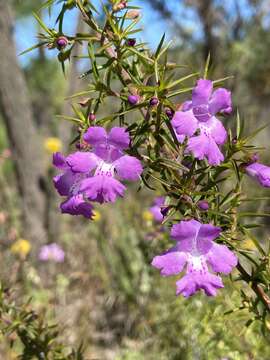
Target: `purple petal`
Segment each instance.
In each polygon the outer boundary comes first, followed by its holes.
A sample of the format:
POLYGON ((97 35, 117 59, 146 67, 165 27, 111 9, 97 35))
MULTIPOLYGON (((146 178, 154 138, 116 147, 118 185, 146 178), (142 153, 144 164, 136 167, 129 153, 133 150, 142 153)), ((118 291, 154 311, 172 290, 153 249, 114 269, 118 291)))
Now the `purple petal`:
POLYGON ((156 221, 160 223, 163 221, 164 217, 162 213, 161 214, 161 210, 160 206, 155 205, 155 206, 150 207, 149 211, 150 211, 153 216, 155 220, 156 221))
POLYGON ((100 203, 107 202, 114 202, 117 197, 122 197, 126 188, 122 183, 112 177, 99 175, 98 176, 94 176, 90 178, 83 180, 80 187, 80 191, 85 194, 85 195, 89 200, 96 201, 100 203))
POLYGON ((213 246, 213 240, 217 238, 220 234, 221 230, 221 228, 214 226, 211 224, 201 224, 201 226, 197 234, 197 250, 198 250, 200 254, 206 254, 213 246))
POLYGON ((159 206, 159 207, 165 204, 165 198, 164 196, 160 196, 155 198, 153 203, 155 204, 153 205, 159 206))
POLYGON ((118 175, 121 179, 126 180, 134 181, 138 180, 140 176, 143 171, 143 169, 140 161, 135 157, 127 155, 125 155, 121 157, 116 161, 114 163, 115 168, 118 175))
POLYGON ((179 135, 175 132, 176 137, 179 143, 182 144, 184 143, 185 139, 185 135, 179 135))
POLYGON ((192 101, 186 101, 182 104, 181 111, 187 111, 192 109, 192 101))
POLYGON ((51 250, 54 261, 60 263, 64 261, 65 257, 65 253, 60 246, 55 243, 52 243, 51 246, 51 250))
POLYGON ((238 260, 234 253, 228 249, 225 245, 221 245, 217 244, 214 243, 211 249, 207 255, 207 260, 208 262, 211 266, 213 271, 217 272, 221 272, 228 275, 237 264, 238 260))
POLYGON ((201 135, 195 137, 189 138, 187 150, 193 153, 194 157, 200 160, 207 158, 210 165, 218 166, 224 159, 224 157, 219 148, 211 136, 206 136, 205 134, 201 134, 201 135))
POLYGON ((177 244, 179 250, 182 251, 188 252, 192 251, 193 241, 197 236, 197 234, 201 226, 200 222, 199 222, 195 220, 190 220, 186 221, 181 221, 180 223, 173 225, 173 226, 171 230, 171 237, 175 240, 179 242, 178 246, 177 244))
POLYGON ((193 113, 196 118, 199 122, 204 122, 208 121, 211 117, 212 116, 209 111, 208 105, 207 104, 203 104, 201 105, 200 105, 193 107, 193 113))
POLYGON ((61 211, 62 209, 62 213, 64 213, 72 215, 82 215, 88 219, 92 219, 93 213, 92 211, 93 207, 92 205, 86 202, 81 194, 80 194, 73 196, 68 199, 60 205, 61 211))
POLYGON ((181 294, 185 297, 189 297, 193 295, 197 290, 196 284, 195 282, 190 275, 186 275, 178 281, 176 283, 176 295, 180 295, 181 294))
POLYGON ((107 134, 104 128, 102 127, 96 126, 94 127, 89 127, 83 137, 84 141, 95 147, 100 144, 105 144, 107 141, 107 134))
POLYGON ((196 292, 201 289, 209 296, 215 296, 217 292, 217 289, 224 287, 222 281, 220 277, 210 273, 202 275, 198 274, 186 274, 183 278, 176 282, 177 289, 176 293, 177 295, 181 294, 185 297, 188 297, 192 295, 196 292))
POLYGON ((61 196, 68 196, 74 184, 78 179, 78 175, 73 173, 72 171, 68 171, 64 173, 65 174, 55 176, 53 179, 54 185, 58 192, 61 196))
POLYGON ((164 276, 178 275, 183 269, 185 265, 187 257, 185 253, 181 252, 175 251, 172 250, 160 256, 155 256, 151 264, 153 266, 156 268, 161 270, 161 275, 164 276))
POLYGON ((213 89, 213 85, 212 81, 209 80, 199 79, 196 86, 193 90, 192 95, 192 103, 193 107, 204 104, 207 104, 209 100, 213 89))
POLYGON ((212 96, 209 103, 209 109, 212 115, 214 115, 219 112, 231 113, 232 109, 231 92, 224 88, 219 88, 213 92, 212 96))
POLYGON ((64 170, 68 168, 67 164, 66 163, 66 159, 63 154, 59 153, 61 152, 57 152, 53 154, 53 165, 59 169, 60 169, 64 170))
POLYGON ((219 227, 217 227, 211 224, 201 224, 201 226, 198 233, 198 238, 199 236, 202 240, 203 239, 211 241, 215 239, 219 236, 221 232, 221 228, 219 227))
POLYGON ((222 123, 217 118, 213 116, 214 117, 211 117, 209 121, 203 124, 202 127, 206 127, 210 133, 211 136, 218 145, 223 145, 225 142, 227 138, 227 132, 224 127, 222 123))
POLYGON ((87 173, 94 169, 98 164, 98 160, 96 156, 92 153, 88 152, 75 152, 67 157, 66 160, 67 163, 70 167, 73 172, 83 173, 87 172, 87 173))
POLYGON ((254 163, 252 164, 247 166, 245 169, 248 175, 257 179, 258 182, 264 187, 270 188, 270 167, 264 165, 259 163, 254 163))
POLYGON ((127 132, 125 128, 121 127, 113 127, 109 133, 108 136, 109 145, 110 144, 116 147, 121 150, 127 149, 129 147, 130 141, 129 133, 127 132))
POLYGON ((196 131, 198 127, 198 121, 194 116, 192 111, 191 110, 186 112, 180 111, 175 112, 175 113, 171 122, 172 126, 174 127, 177 134, 180 135, 192 136, 196 131))

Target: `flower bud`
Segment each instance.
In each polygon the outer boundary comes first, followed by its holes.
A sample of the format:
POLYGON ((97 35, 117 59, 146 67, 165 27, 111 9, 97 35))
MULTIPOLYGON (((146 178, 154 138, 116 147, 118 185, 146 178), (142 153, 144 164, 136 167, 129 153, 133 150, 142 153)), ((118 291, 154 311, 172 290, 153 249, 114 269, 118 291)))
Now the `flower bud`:
POLYGON ((131 10, 127 12, 126 17, 128 19, 137 19, 140 15, 141 14, 139 10, 131 10))
POLYGON ((138 95, 129 95, 128 97, 128 101, 130 105, 135 105, 139 102, 139 98, 140 99, 138 95))
POLYGON ((65 48, 66 47, 68 43, 68 39, 64 36, 60 36, 56 41, 57 48, 60 50, 65 48))
POLYGON ((92 121, 91 122, 96 120, 96 115, 94 113, 90 113, 88 119, 90 120, 88 121, 92 121))
POLYGON ((114 5, 113 7, 113 11, 115 12, 120 11, 127 7, 127 0, 123 0, 119 3, 114 5))
POLYGON ((129 38, 131 39, 127 39, 126 43, 127 45, 132 47, 135 46, 136 43, 136 39, 134 38, 129 38))
POLYGON ((166 108, 165 112, 168 118, 171 119, 173 117, 174 113, 174 111, 170 108, 166 108))
POLYGON ((166 215, 167 215, 170 209, 170 207, 168 206, 164 207, 162 207, 160 211, 164 218, 166 215))
POLYGON ((253 153, 250 159, 250 160, 252 163, 260 161, 259 160, 259 154, 258 153, 254 153, 254 155, 253 153))
POLYGON ((150 106, 155 106, 159 104, 159 101, 157 97, 153 97, 151 98, 149 104, 150 102, 150 106))
POLYGON ((209 209, 209 204, 206 200, 202 200, 198 202, 198 206, 201 210, 206 211, 209 209))

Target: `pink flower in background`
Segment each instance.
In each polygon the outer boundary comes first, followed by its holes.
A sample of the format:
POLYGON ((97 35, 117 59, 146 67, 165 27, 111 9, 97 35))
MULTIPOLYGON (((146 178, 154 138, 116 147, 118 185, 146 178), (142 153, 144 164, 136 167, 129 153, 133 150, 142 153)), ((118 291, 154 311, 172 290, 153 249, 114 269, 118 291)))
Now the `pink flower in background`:
POLYGON ((155 221, 160 223, 162 222, 164 217, 161 211, 161 206, 164 205, 165 201, 165 198, 163 197, 158 197, 156 198, 155 199, 153 205, 149 210, 153 216, 155 221))
POLYGON ((44 261, 53 261, 59 263, 63 262, 65 258, 65 253, 61 247, 58 244, 54 243, 50 243, 52 244, 45 245, 41 247, 39 254, 39 260, 44 261))
POLYGON ((213 241, 220 235, 221 229, 210 224, 203 224, 195 220, 182 221, 172 227, 171 236, 176 242, 176 246, 159 256, 154 257, 152 264, 154 267, 161 270, 161 276, 167 276, 176 275, 182 272, 186 266, 186 274, 179 280, 176 283, 177 288, 176 293, 177 295, 181 294, 186 297, 190 296, 201 289, 209 296, 215 296, 218 289, 223 287, 223 285, 221 277, 209 271, 209 267, 213 272, 220 273, 229 274, 237 264, 237 256, 224 245, 217 244, 213 241))
POLYGON ((217 119, 215 115, 220 112, 228 114, 232 111, 231 96, 231 92, 223 88, 213 91, 213 82, 209 80, 199 79, 196 86, 193 90, 192 100, 184 103, 181 111, 176 111, 172 120, 172 125, 179 136, 185 136, 189 137, 187 148, 187 151, 193 153, 194 157, 200 160, 202 160, 206 158, 211 165, 219 165, 225 158, 218 147, 226 142, 227 133, 221 122, 217 119), (199 134, 195 136, 195 134, 199 129, 199 134))

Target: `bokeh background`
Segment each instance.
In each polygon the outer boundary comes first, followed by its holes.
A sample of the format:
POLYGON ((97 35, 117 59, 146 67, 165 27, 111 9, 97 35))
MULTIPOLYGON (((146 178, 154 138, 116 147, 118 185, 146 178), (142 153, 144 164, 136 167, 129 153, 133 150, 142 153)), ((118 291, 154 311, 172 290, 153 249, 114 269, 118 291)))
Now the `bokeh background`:
MULTIPOLYGON (((22 56, 16 56, 22 51, 36 43, 36 36, 40 29, 31 12, 39 10, 42 0, 0 0, 0 243, 0 278, 5 287, 15 288, 18 300, 32 299, 32 306, 39 312, 45 314, 51 322, 58 322, 62 331, 62 339, 68 346, 84 342, 87 359, 129 360, 146 359, 211 359, 261 359, 270 359, 269 338, 263 336, 257 323, 247 323, 249 316, 248 311, 237 311, 242 302, 239 289, 243 285, 225 280, 226 287, 214 300, 198 295, 188 300, 174 297, 174 280, 162 279, 149 265, 153 256, 168 242, 167 230, 156 224, 148 210, 156 194, 143 191, 138 193, 136 186, 132 187, 123 201, 119 201, 114 205, 97 208, 94 222, 62 215, 58 211, 59 199, 52 186, 51 154, 56 150, 68 151, 70 142, 76 134, 69 123, 57 118, 57 114, 72 115, 71 109, 66 97, 88 85, 86 80, 77 80, 85 66, 85 62, 72 59, 65 78, 56 59, 57 51, 40 48, 22 56), (37 256, 45 243, 56 243, 65 253, 64 262, 42 261, 37 256)), ((234 101, 247 130, 251 131, 268 122, 270 103, 270 0, 145 0, 132 2, 141 7, 143 31, 138 38, 147 41, 153 50, 164 32, 174 41, 170 51, 171 60, 183 64, 188 73, 202 69, 209 52, 211 55, 210 76, 215 79, 231 76, 226 85, 232 89, 234 101)), ((65 22, 65 33, 70 34, 84 29, 75 12, 68 15, 65 22)), ((0 359, 15 359, 17 348, 10 350, 4 338, 0 341, 0 359)), ((269 164, 269 128, 256 141, 266 148, 261 157, 269 164)), ((45 23, 53 27, 60 5, 55 7, 50 17, 46 10, 39 13, 45 23)), ((261 205, 263 212, 269 212, 269 200, 264 200, 261 205)), ((266 237, 269 226, 266 221, 260 220, 264 226, 266 237)), ((246 248, 252 250, 252 242, 247 241, 246 248)), ((75 55, 79 56, 82 50, 78 47, 75 55)))

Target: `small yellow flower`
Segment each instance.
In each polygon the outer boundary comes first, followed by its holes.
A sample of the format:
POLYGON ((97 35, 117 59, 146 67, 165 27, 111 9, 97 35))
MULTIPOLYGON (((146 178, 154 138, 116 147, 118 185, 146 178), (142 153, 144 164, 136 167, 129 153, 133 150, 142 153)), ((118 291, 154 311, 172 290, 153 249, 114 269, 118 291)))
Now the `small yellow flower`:
POLYGON ((31 245, 29 241, 24 239, 18 239, 11 247, 11 252, 12 252, 19 255, 23 257, 26 257, 29 253, 31 249, 31 245))
POLYGON ((247 250, 255 250, 256 248, 256 247, 253 241, 251 241, 253 240, 249 238, 249 239, 244 240, 243 244, 242 245, 243 248, 247 250))
POLYGON ((93 213, 93 219, 92 217, 93 221, 98 222, 101 220, 101 213, 99 211, 95 210, 93 213))
POLYGON ((145 210, 142 215, 143 219, 143 220, 149 222, 147 221, 152 221, 153 219, 153 215, 149 210, 145 210))
POLYGON ((48 137, 44 142, 44 147, 47 152, 52 153, 59 152, 62 148, 62 143, 60 139, 56 137, 48 137))

